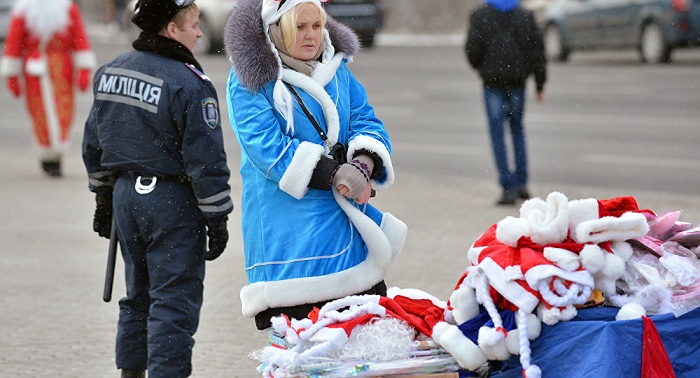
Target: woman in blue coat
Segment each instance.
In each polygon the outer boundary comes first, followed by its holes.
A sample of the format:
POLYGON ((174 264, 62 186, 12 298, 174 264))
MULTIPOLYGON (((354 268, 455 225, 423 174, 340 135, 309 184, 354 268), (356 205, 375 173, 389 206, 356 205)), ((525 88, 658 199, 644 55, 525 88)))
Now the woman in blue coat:
POLYGON ((368 203, 371 192, 389 189, 394 180, 389 135, 369 104, 365 90, 349 70, 347 64, 360 47, 352 30, 326 16, 319 0, 243 0, 237 6, 228 22, 225 38, 227 53, 232 65, 227 88, 227 98, 230 120, 242 152, 240 172, 243 184, 241 212, 248 285, 240 291, 244 316, 255 317, 258 330, 269 327, 271 317, 283 314, 295 318, 305 318, 311 309, 330 300, 363 293, 386 295, 385 273, 403 245, 407 230, 406 225, 390 214, 381 212, 368 203), (341 143, 344 147, 334 160, 333 152, 341 143))

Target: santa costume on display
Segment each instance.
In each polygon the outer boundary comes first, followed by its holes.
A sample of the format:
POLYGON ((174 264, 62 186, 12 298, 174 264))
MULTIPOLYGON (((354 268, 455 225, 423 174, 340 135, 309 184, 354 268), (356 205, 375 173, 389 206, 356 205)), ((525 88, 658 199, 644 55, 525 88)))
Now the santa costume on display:
POLYGON ((544 200, 537 198, 526 201, 520 209, 520 217, 508 217, 493 225, 472 246, 468 252, 469 266, 458 282, 447 306, 464 335, 475 341, 489 360, 506 360, 513 354, 519 355, 525 377, 536 378, 542 376, 539 367, 531 364, 529 341, 539 337, 542 322, 549 325, 572 319, 577 313, 576 306, 585 304, 595 288, 608 297, 616 294, 615 282, 623 273, 625 264, 632 255, 632 247, 625 241, 646 235, 649 230, 645 214, 654 214, 649 210, 639 209, 633 197, 621 197, 605 200, 587 199, 570 201, 561 193, 553 192, 544 200))
POLYGON ((6 78, 9 90, 16 98, 25 95, 28 112, 33 121, 35 141, 39 149, 43 169, 49 176, 61 176, 60 165, 62 152, 66 149, 75 108, 74 95, 74 84, 82 91, 87 90, 90 84, 91 69, 95 68, 96 60, 91 48, 78 6, 70 0, 17 0, 14 5, 6 39, 3 58, 0 62, 0 74, 6 78))

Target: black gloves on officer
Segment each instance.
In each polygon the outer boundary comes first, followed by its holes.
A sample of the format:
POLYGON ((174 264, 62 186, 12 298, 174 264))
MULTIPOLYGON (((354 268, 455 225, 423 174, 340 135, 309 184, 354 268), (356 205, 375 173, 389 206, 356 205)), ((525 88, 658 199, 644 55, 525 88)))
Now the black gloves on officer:
POLYGON ((206 220, 207 231, 207 235, 209 239, 208 244, 208 249, 205 254, 205 259, 209 261, 216 259, 223 253, 229 238, 229 235, 227 229, 227 224, 228 216, 223 216, 206 220))
POLYGON ((93 230, 99 234, 99 236, 109 239, 110 237, 113 213, 112 206, 112 191, 109 192, 96 194, 96 207, 93 222, 93 230))

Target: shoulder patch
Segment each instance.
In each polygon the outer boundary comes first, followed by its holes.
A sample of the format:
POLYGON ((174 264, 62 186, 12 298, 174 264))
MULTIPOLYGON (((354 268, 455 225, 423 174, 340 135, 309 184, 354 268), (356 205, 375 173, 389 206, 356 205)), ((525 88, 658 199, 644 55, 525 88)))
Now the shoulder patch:
POLYGON ((202 101, 202 111, 203 119, 208 126, 212 129, 216 128, 219 123, 219 114, 218 105, 216 99, 212 98, 207 98, 202 101))
POLYGON ((201 71, 194 66, 194 65, 187 63, 184 64, 193 72, 202 79, 202 80, 211 82, 211 79, 201 71))

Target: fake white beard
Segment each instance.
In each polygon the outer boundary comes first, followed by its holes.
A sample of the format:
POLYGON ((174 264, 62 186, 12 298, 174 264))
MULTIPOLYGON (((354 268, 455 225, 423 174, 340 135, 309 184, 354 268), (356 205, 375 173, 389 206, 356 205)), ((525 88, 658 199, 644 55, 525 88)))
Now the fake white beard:
POLYGON ((22 15, 25 20, 28 29, 42 39, 49 39, 53 34, 64 30, 67 26, 69 22, 69 9, 71 5, 71 0, 19 0, 15 7, 15 11, 22 15))
POLYGON ((335 357, 341 359, 358 359, 379 362, 406 359, 410 357, 409 352, 415 349, 418 343, 414 339, 416 334, 414 329, 404 321, 389 317, 374 319, 365 325, 356 327, 352 332, 348 341, 335 357))

